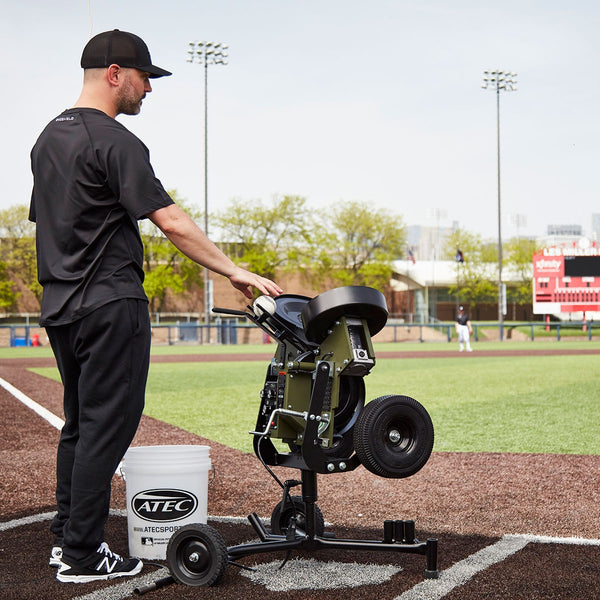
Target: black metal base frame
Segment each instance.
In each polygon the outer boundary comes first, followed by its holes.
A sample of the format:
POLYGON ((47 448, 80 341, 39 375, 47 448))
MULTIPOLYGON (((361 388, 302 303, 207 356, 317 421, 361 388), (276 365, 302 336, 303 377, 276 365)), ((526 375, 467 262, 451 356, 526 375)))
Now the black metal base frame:
POLYGON ((438 562, 437 557, 438 539, 430 538, 425 541, 420 541, 415 538, 415 521, 405 520, 384 520, 383 541, 369 540, 358 540, 329 537, 325 535, 317 535, 315 506, 317 495, 316 473, 309 471, 302 471, 302 496, 305 506, 305 531, 292 526, 287 529, 286 535, 278 535, 268 532, 256 513, 249 514, 248 519, 261 542, 238 545, 226 548, 229 563, 246 556, 274 551, 290 551, 296 549, 312 550, 325 549, 336 550, 389 551, 424 555, 426 559, 426 567, 424 575, 425 579, 438 579, 438 562))

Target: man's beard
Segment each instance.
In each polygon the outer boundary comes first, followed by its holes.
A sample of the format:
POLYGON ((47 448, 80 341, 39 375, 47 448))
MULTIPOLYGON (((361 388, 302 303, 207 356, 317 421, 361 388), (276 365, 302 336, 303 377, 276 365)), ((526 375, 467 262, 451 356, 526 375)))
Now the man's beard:
POLYGON ((128 85, 122 89, 117 99, 117 114, 134 115, 138 114, 141 109, 141 100, 145 97, 145 93, 140 99, 135 92, 133 86, 128 85))

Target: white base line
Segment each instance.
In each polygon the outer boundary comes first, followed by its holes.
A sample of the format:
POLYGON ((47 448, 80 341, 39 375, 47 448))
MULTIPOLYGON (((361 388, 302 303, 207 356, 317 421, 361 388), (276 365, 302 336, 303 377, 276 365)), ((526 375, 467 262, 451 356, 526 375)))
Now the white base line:
MULTIPOLYGON (((65 421, 30 398, 4 379, 0 378, 0 386, 7 390, 13 396, 57 429, 61 431, 65 423, 65 421)), ((121 462, 114 473, 121 476, 121 462)))
POLYGON ((64 421, 45 408, 34 401, 2 378, 0 378, 0 386, 5 389, 17 399, 40 416, 57 429, 61 430, 64 425, 64 421))
POLYGON ((462 585, 478 573, 510 556, 523 548, 529 543, 528 539, 521 537, 509 537, 505 536, 494 544, 483 549, 456 563, 451 567, 441 572, 438 580, 431 579, 425 580, 399 596, 394 600, 439 600, 456 588, 462 585))
MULTIPOLYGON (((40 522, 49 521, 53 519, 57 511, 50 512, 40 513, 26 517, 15 519, 10 521, 0 522, 0 532, 27 525, 40 522)), ((207 520, 214 522, 239 523, 241 524, 249 522, 246 517, 226 516, 216 516, 208 515, 207 520)), ((127 516, 127 509, 110 509, 109 515, 126 518, 127 516)), ((268 519, 263 517, 263 521, 268 519)))
POLYGON ((495 564, 504 560, 530 543, 538 543, 584 545, 600 546, 600 540, 575 537, 557 537, 536 535, 506 534, 496 543, 483 549, 456 563, 451 567, 441 572, 438 580, 425 580, 399 596, 393 600, 439 600, 456 588, 462 585, 480 572, 495 564))
POLYGON ((529 534, 506 534, 504 538, 521 538, 533 543, 563 544, 600 546, 600 539, 593 539, 577 537, 566 537, 548 536, 529 534))
POLYGON ((150 573, 134 578, 128 578, 121 583, 112 585, 81 596, 77 596, 72 600, 125 600, 131 598, 137 588, 150 584, 169 575, 170 572, 166 566, 150 573))

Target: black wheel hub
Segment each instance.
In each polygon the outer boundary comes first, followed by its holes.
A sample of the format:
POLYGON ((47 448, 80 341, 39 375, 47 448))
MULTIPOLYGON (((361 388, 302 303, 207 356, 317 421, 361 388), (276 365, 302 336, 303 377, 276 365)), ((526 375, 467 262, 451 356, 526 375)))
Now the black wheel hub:
POLYGON ((413 434, 409 427, 403 425, 398 423, 394 423, 388 427, 384 438, 386 446, 395 451, 399 451, 404 452, 411 446, 413 438, 413 434))
POLYGON ((207 547, 204 544, 197 540, 191 540, 182 548, 180 565, 191 574, 200 574, 206 571, 211 563, 211 557, 207 547))

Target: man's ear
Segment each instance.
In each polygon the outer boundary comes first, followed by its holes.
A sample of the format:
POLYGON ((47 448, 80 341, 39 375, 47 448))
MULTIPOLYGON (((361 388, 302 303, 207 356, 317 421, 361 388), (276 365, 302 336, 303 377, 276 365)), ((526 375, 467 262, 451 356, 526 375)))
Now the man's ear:
POLYGON ((121 67, 115 64, 111 64, 107 69, 107 79, 110 85, 114 86, 118 86, 123 73, 121 67))

